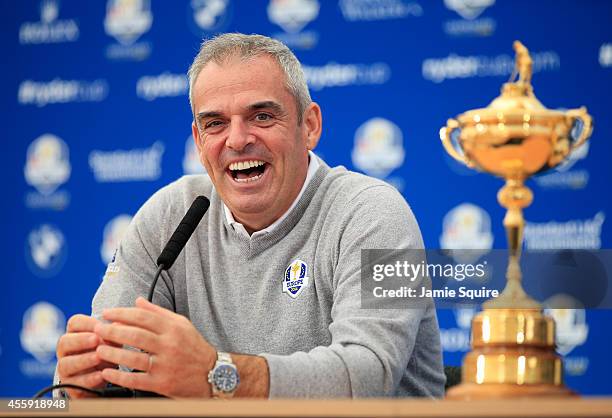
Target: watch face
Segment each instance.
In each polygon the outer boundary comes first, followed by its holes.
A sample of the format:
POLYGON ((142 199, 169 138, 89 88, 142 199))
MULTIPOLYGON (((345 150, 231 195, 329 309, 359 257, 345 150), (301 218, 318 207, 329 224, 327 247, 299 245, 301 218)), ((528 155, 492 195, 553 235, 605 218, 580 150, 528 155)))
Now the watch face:
POLYGON ((237 386, 239 382, 239 378, 237 372, 233 366, 227 365, 221 365, 214 369, 213 379, 215 386, 221 391, 226 392, 230 392, 234 390, 237 386))

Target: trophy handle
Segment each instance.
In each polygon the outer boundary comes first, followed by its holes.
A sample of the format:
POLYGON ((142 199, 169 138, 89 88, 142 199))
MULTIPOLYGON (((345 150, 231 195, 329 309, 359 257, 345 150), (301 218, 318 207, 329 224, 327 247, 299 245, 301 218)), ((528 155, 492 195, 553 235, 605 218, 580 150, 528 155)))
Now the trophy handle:
POLYGON ((445 149, 451 157, 460 162, 466 165, 470 166, 470 164, 463 154, 463 153, 458 152, 453 143, 451 137, 453 131, 459 128, 459 124, 457 120, 453 119, 448 119, 446 127, 440 128, 440 138, 445 149))
POLYGON ((572 126, 577 119, 581 120, 583 124, 582 130, 580 132, 579 136, 571 143, 572 150, 577 148, 581 146, 591 136, 593 128, 592 121, 592 117, 587 113, 587 109, 583 105, 583 107, 576 109, 572 109, 566 112, 566 116, 571 120, 572 126))

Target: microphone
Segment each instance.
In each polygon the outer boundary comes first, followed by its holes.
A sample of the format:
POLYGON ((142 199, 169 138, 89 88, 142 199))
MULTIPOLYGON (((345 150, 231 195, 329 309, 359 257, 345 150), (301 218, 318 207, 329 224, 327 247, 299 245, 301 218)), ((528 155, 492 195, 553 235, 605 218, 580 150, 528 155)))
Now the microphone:
MULTIPOLYGON (((210 206, 209 200, 204 196, 198 196, 193 202, 167 243, 161 253, 156 262, 158 266, 157 272, 149 290, 148 301, 152 302, 153 295, 155 286, 163 270, 169 270, 193 233, 202 218, 210 206)), ((172 290, 164 276, 161 276, 173 297, 172 303, 175 303, 172 290)), ((174 311, 176 311, 176 307, 173 305, 174 311)))
POLYGON ((208 209, 210 204, 209 200, 203 196, 198 196, 193 202, 185 215, 167 243, 156 262, 158 266, 163 265, 165 271, 171 267, 184 247, 200 221, 208 209))

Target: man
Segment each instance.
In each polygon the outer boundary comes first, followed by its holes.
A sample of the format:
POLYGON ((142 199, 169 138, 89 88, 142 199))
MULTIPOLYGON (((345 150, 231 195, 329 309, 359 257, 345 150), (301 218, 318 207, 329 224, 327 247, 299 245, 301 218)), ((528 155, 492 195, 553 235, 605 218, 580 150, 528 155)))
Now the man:
MULTIPOLYGON (((338 167, 332 169, 311 152, 321 136, 322 120, 320 107, 311 100, 299 62, 282 43, 259 35, 225 34, 204 43, 189 71, 191 104, 194 117, 192 128, 200 158, 209 176, 186 176, 156 193, 137 213, 93 301, 93 316, 76 315, 69 320, 67 333, 58 342, 58 376, 62 382, 102 388, 107 382, 172 397, 294 397, 443 396, 444 379, 435 309, 360 309, 360 253, 362 248, 422 248, 423 243, 414 217, 400 194, 386 183, 338 167), (207 195, 212 205, 169 273, 173 293, 161 281, 156 288, 154 306, 139 296, 146 295, 156 268, 155 260, 195 196, 207 195), (177 313, 170 311, 174 299, 177 313)), ((82 392, 71 390, 71 397, 86 396, 82 392)))

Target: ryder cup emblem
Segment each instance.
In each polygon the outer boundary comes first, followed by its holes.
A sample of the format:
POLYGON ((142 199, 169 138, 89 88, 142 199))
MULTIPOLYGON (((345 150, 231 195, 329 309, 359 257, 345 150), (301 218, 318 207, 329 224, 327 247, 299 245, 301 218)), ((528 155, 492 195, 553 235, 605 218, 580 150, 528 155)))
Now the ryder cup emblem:
POLYGON ((286 268, 283 280, 283 292, 288 294, 292 298, 297 298, 304 288, 308 287, 309 279, 307 276, 307 264, 300 260, 295 260, 286 268))

